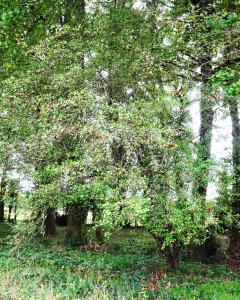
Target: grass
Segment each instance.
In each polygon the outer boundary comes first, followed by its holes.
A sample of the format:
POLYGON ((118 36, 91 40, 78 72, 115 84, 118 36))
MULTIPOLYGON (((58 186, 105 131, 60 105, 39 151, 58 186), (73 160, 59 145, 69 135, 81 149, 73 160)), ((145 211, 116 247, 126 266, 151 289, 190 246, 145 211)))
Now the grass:
MULTIPOLYGON (((174 272, 168 269, 164 260, 155 255, 155 245, 148 233, 139 230, 124 230, 113 235, 108 242, 107 253, 88 251, 82 251, 64 246, 61 238, 37 240, 28 244, 20 251, 12 252, 10 244, 2 246, 0 253, 0 299, 14 300, 43 299, 116 299, 201 299, 215 300, 240 299, 240 277, 238 273, 231 272, 227 265, 219 264, 205 265, 198 262, 188 261, 182 262, 179 269, 174 272)), ((10 227, 6 225, 0 225, 0 237, 10 232, 10 227)))

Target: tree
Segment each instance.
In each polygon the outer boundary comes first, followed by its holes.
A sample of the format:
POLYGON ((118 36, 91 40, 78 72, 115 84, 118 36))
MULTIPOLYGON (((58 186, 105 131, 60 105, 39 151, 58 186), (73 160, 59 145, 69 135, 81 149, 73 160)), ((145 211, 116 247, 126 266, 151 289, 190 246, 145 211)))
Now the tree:
MULTIPOLYGON (((232 43, 226 37, 226 31, 234 26, 233 18, 223 18, 220 14, 226 10, 219 1, 170 1, 170 5, 157 1, 145 1, 142 8, 135 7, 134 1, 73 1, 42 1, 22 5, 14 2, 14 14, 6 1, 0 5, 4 18, 0 26, 4 34, 2 48, 6 53, 3 58, 8 70, 0 69, 7 79, 1 81, 1 112, 3 110, 1 135, 5 144, 12 145, 11 154, 20 156, 19 170, 31 177, 35 185, 26 201, 26 209, 31 211, 39 232, 55 234, 54 216, 58 209, 66 209, 68 217, 66 240, 72 244, 84 244, 87 240, 86 218, 89 210, 95 213, 96 228, 121 228, 124 223, 140 223, 152 234, 172 267, 179 265, 181 250, 192 244, 202 244, 207 239, 210 219, 207 209, 206 196, 211 159, 212 126, 217 96, 222 93, 214 80, 229 63, 237 62, 234 49, 229 57, 222 58, 223 48, 231 49, 232 43), (190 105, 189 92, 200 87, 201 93, 200 106, 201 122, 199 140, 195 148, 189 114, 190 105), (48 14, 48 9, 57 11, 51 19, 48 14), (17 53, 13 52, 14 41, 18 41, 17 53), (9 44, 7 37, 12 29, 9 44)), ((236 101, 229 102, 235 130, 238 122, 236 101)))
POLYGON ((227 180, 228 184, 227 188, 231 187, 231 195, 228 195, 222 205, 226 206, 226 210, 231 210, 232 214, 232 223, 228 228, 230 232, 231 243, 230 248, 233 253, 239 248, 239 242, 240 238, 239 233, 239 170, 239 154, 240 156, 239 145, 240 132, 238 100, 239 96, 239 78, 238 74, 239 70, 239 55, 238 51, 239 39, 236 33, 239 28, 239 21, 237 15, 239 8, 237 1, 228 1, 226 5, 221 4, 221 8, 223 12, 221 17, 217 23, 216 29, 221 28, 221 29, 228 28, 229 32, 229 35, 223 33, 224 38, 221 40, 223 52, 223 56, 219 64, 214 71, 214 75, 212 80, 215 86, 223 88, 223 104, 229 111, 232 124, 232 169, 231 180, 227 180))
POLYGON ((4 220, 4 199, 6 184, 6 175, 4 171, 3 172, 3 173, 1 177, 0 194, 0 199, 1 197, 0 204, 0 222, 3 222, 4 220))

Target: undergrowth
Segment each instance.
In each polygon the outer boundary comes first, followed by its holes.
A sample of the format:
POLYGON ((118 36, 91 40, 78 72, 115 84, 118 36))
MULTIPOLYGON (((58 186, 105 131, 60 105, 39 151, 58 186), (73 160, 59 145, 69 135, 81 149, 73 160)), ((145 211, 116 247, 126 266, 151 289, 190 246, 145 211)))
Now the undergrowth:
POLYGON ((124 230, 113 235, 107 244, 107 248, 105 253, 93 251, 83 251, 65 246, 60 234, 58 238, 48 239, 39 239, 25 245, 23 249, 12 251, 11 236, 8 236, 8 242, 6 242, 6 236, 10 229, 7 225, 1 225, 0 278, 0 298, 5 300, 52 299, 139 299, 205 299, 211 300, 215 299, 224 300, 231 299, 240 300, 240 274, 232 272, 226 264, 211 264, 207 265, 192 261, 186 261, 182 262, 179 269, 174 272, 166 267, 164 259, 155 255, 155 244, 149 235, 141 230, 124 230))

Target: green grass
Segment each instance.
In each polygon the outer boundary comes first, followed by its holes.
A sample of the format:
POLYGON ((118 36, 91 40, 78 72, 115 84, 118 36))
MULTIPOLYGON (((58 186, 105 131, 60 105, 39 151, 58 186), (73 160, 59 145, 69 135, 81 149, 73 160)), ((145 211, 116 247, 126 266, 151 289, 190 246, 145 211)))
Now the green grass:
MULTIPOLYGON (((219 264, 206 265, 196 262, 186 261, 181 263, 180 267, 177 271, 173 272, 166 267, 164 259, 155 256, 155 246, 153 241, 147 233, 141 230, 125 230, 113 235, 108 244, 107 253, 102 253, 87 251, 82 251, 64 246, 61 237, 56 239, 35 241, 28 244, 20 251, 12 252, 11 245, 5 245, 0 252, 0 299, 14 300, 22 299, 26 300, 31 299, 111 299, 203 299, 213 300, 240 299, 240 275, 231 271, 228 266, 219 264)), ((9 233, 9 227, 1 225, 0 232, 9 233)))

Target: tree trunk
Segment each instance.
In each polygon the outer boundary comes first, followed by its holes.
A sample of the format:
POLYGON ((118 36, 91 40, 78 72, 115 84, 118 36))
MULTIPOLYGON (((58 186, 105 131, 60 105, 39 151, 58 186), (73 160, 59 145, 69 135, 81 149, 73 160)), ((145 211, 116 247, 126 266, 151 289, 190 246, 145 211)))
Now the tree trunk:
MULTIPOLYGON (((201 86, 200 113, 200 127, 198 149, 197 162, 201 165, 198 172, 195 184, 195 188, 194 192, 197 197, 200 197, 201 201, 202 222, 205 223, 206 203, 206 199, 208 183, 209 168, 208 161, 210 160, 211 156, 212 129, 213 125, 214 110, 213 109, 214 103, 211 98, 211 86, 209 86, 209 82, 212 74, 212 47, 208 40, 202 46, 202 55, 200 56, 201 86)), ((214 14, 215 10, 213 4, 213 0, 191 0, 194 6, 199 18, 199 22, 201 22, 205 12, 208 16, 214 14)), ((199 246, 197 252, 202 253, 202 259, 207 260, 207 246, 205 241, 204 244, 199 246)), ((211 29, 207 26, 203 29, 203 33, 208 33, 211 29)))
POLYGON ((202 198, 203 206, 205 206, 208 182, 207 179, 209 173, 209 169, 207 163, 211 156, 211 148, 212 134, 213 116, 214 118, 213 106, 210 102, 205 92, 207 91, 203 91, 204 87, 202 89, 202 97, 200 105, 200 119, 201 117, 200 133, 198 157, 199 162, 205 164, 198 175, 197 191, 197 195, 198 195, 202 198))
POLYGON ((1 182, 0 185, 0 222, 4 222, 4 203, 3 199, 5 192, 6 184, 5 175, 5 171, 2 176, 1 182))
MULTIPOLYGON (((197 195, 202 198, 203 210, 205 207, 206 197, 208 182, 207 178, 209 173, 209 168, 207 162, 211 156, 211 151, 212 131, 214 112, 213 108, 214 104, 210 96, 211 91, 211 87, 209 87, 209 81, 211 77, 212 73, 212 47, 208 40, 203 45, 202 54, 200 57, 201 85, 200 115, 200 130, 199 134, 198 155, 198 161, 203 164, 198 175, 197 182, 196 191, 197 195)), ((214 9, 212 0, 195 0, 191 2, 194 4, 194 5, 199 17, 199 23, 202 19, 202 13, 205 12, 209 15, 213 14, 215 10, 214 9)), ((207 26, 202 33, 206 33, 210 31, 210 30, 207 26)))
POLYGON ((104 237, 103 230, 102 226, 97 226, 96 229, 96 237, 99 244, 102 245, 104 244, 104 237))
POLYGON ((12 221, 11 220, 11 215, 13 207, 12 205, 9 205, 8 219, 8 222, 12 221))
MULTIPOLYGON (((239 115, 238 102, 234 97, 229 100, 229 109, 231 117, 232 127, 232 155, 233 171, 233 175, 232 198, 232 206, 233 214, 236 215, 240 213, 240 198, 239 200, 240 192, 240 126, 239 115)), ((230 251, 235 252, 236 250, 240 251, 240 232, 236 221, 234 221, 231 228, 230 237, 230 251)))
POLYGON ((74 204, 70 204, 68 208, 67 219, 66 241, 69 244, 74 246, 77 245, 85 245, 87 241, 86 232, 86 222, 88 210, 84 207, 82 207, 80 203, 72 203, 74 204))
POLYGON ((168 247, 165 251, 165 256, 168 263, 171 268, 174 269, 178 268, 180 261, 180 248, 178 247, 168 247))
POLYGON ((18 221, 17 220, 17 204, 15 204, 14 209, 14 222, 18 221))
POLYGON ((51 235, 56 235, 55 217, 55 209, 53 208, 48 208, 47 210, 46 217, 44 223, 44 232, 46 236, 51 235))
POLYGON ((3 222, 4 222, 4 201, 1 200, 0 203, 0 223, 3 222))
MULTIPOLYGON (((78 202, 68 205, 67 214, 67 219, 66 242, 72 245, 82 245, 86 244, 86 222, 88 210, 79 203, 78 202)), ((66 0, 66 23, 76 26, 80 26, 80 38, 84 46, 85 40, 85 13, 86 13, 85 9, 86 5, 85 0, 66 0)), ((85 65, 84 61, 85 55, 83 51, 78 63, 81 65, 82 81, 79 87, 81 89, 85 89, 85 75, 84 73, 85 65)))
MULTIPOLYGON (((100 245, 104 244, 104 235, 102 226, 99 226, 99 225, 95 227, 95 231, 96 237, 97 240, 100 245)), ((98 221, 101 213, 100 209, 99 209, 96 207, 95 207, 92 212, 92 223, 93 225, 97 224, 94 222, 98 221)))

